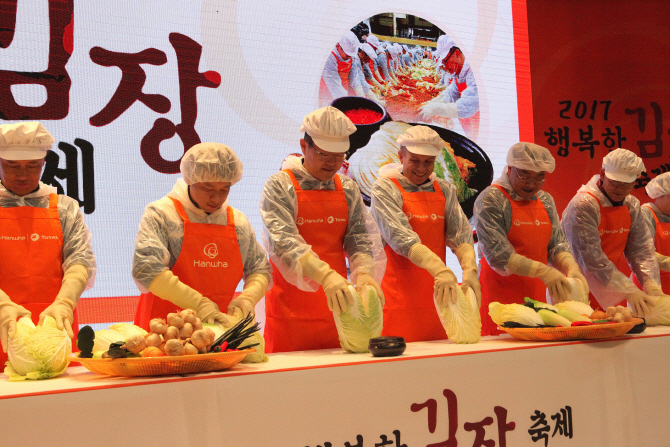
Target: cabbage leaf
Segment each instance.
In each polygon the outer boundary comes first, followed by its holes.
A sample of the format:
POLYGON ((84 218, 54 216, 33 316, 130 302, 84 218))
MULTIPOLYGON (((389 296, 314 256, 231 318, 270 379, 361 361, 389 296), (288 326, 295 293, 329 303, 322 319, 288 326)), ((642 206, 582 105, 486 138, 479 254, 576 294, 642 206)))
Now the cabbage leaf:
POLYGON ((383 309, 379 298, 374 288, 369 286, 364 286, 360 288, 358 293, 353 286, 349 286, 354 298, 354 305, 348 307, 346 312, 334 316, 336 326, 341 347, 349 352, 356 353, 364 353, 369 351, 369 339, 380 336, 383 328, 383 309))
POLYGON ((435 299, 435 303, 440 320, 450 340, 456 343, 463 344, 477 343, 481 337, 481 319, 474 291, 469 287, 467 295, 463 293, 459 286, 457 289, 457 301, 454 305, 449 298, 446 306, 441 307, 435 299))

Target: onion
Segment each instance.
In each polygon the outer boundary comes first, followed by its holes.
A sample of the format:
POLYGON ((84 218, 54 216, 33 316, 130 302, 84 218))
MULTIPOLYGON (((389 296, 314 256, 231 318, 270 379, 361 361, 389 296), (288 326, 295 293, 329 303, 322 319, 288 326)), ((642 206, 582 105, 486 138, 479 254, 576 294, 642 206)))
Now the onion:
POLYGON ((166 332, 163 336, 165 340, 178 339, 179 337, 179 330, 177 327, 173 326, 169 326, 166 332))
POLYGON ((127 350, 134 354, 138 354, 144 350, 147 346, 146 340, 145 340, 144 336, 137 334, 139 335, 134 335, 128 338, 125 342, 127 350))
POLYGON ((161 335, 160 335, 156 333, 150 333, 145 336, 147 347, 157 347, 161 344, 162 340, 161 335))
POLYGON ((185 323, 189 323, 193 324, 197 320, 197 316, 196 312, 192 309, 184 309, 180 314, 180 316, 183 320, 185 323))
POLYGON ((192 323, 194 330, 198 330, 203 329, 203 325, 200 319, 198 318, 197 317, 194 323, 192 323))
POLYGON ((165 334, 167 327, 165 320, 159 318, 155 318, 151 320, 149 324, 150 332, 158 334, 165 334))
POLYGON ((183 327, 179 329, 179 338, 184 339, 190 338, 193 332, 193 327, 190 323, 186 323, 185 322, 183 327))
POLYGON ((208 341, 209 338, 205 330, 198 330, 192 333, 191 342, 196 348, 200 349, 204 349, 209 344, 208 341))
POLYGON ((194 345, 190 343, 185 343, 183 351, 183 355, 197 355, 198 353, 198 349, 194 345))
POLYGON ((165 355, 162 350, 161 350, 157 347, 147 347, 146 349, 142 351, 141 355, 143 356, 141 357, 154 357, 165 356, 165 355))
POLYGON ((167 322, 168 326, 173 326, 179 328, 183 327, 184 322, 182 318, 176 313, 169 313, 167 316, 167 322))
POLYGON ((184 347, 181 341, 176 339, 171 339, 166 342, 164 349, 164 353, 168 356, 178 356, 183 354, 184 347))

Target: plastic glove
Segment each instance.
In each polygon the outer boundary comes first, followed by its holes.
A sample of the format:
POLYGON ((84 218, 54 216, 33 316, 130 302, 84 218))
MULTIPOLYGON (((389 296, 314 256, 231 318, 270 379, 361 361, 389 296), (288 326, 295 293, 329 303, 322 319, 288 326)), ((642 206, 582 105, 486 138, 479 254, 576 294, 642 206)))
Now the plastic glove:
POLYGON ((663 271, 670 272, 670 256, 664 256, 657 252, 656 254, 656 258, 658 262, 659 268, 659 269, 663 271))
POLYGON ((541 279, 548 289, 553 303, 560 303, 567 300, 567 293, 572 291, 571 286, 567 280, 566 276, 556 269, 518 254, 514 253, 509 259, 505 268, 511 273, 523 276, 541 279))
POLYGON ((192 288, 183 283, 170 270, 166 270, 155 277, 150 285, 149 289, 152 293, 161 298, 171 302, 183 309, 193 309, 202 322, 210 324, 214 324, 218 323, 227 328, 232 326, 226 315, 220 312, 218 305, 201 294, 192 288))
POLYGON ((369 286, 374 288, 380 300, 383 309, 385 303, 385 298, 382 290, 379 284, 375 280, 372 276, 366 273, 360 273, 357 278, 356 283, 356 289, 359 289, 364 286, 369 286))
POLYGON ((649 279, 644 283, 643 288, 647 295, 656 296, 663 296, 665 295, 662 290, 660 286, 653 280, 649 279))
POLYGON ((654 298, 653 298, 640 290, 639 290, 625 294, 625 298, 632 307, 633 309, 633 314, 636 316, 643 317, 650 312, 650 308, 654 306, 655 304, 654 298))
MULTIPOLYGON (((408 259, 416 265, 427 270, 434 278, 434 298, 440 306, 446 306, 450 297, 453 304, 457 303, 457 290, 458 284, 456 276, 454 274, 437 255, 424 245, 417 243, 412 246, 408 254, 408 259)), ((411 278, 406 279, 411 281, 411 278)))
POLYGON ((364 97, 366 96, 364 90, 362 86, 359 85, 354 88, 355 95, 360 97, 364 97))
POLYGON ((455 103, 447 103, 434 101, 430 101, 419 109, 420 115, 423 119, 428 119, 440 116, 454 119, 458 117, 458 112, 457 107, 455 103))
POLYGON ((588 282, 581 272, 579 266, 570 252, 561 252, 555 256, 553 262, 557 269, 563 273, 569 278, 573 278, 581 281, 585 288, 586 293, 585 302, 588 302, 589 290, 588 282))
POLYGON ((254 314, 256 305, 265 294, 267 290, 269 281, 265 275, 256 273, 248 276, 245 282, 243 291, 228 304, 228 315, 235 316, 235 308, 239 308, 242 312, 244 318, 250 314, 254 314))
POLYGON ((5 292, 0 289, 0 341, 2 348, 5 353, 7 352, 7 347, 8 339, 14 336, 16 329, 16 322, 18 318, 26 316, 30 317, 31 313, 22 306, 14 303, 5 292))
POLYGON ((305 275, 322 286, 327 299, 327 304, 330 310, 337 315, 347 310, 347 303, 352 307, 354 304, 354 299, 349 287, 351 282, 344 278, 334 270, 325 262, 308 253, 308 254, 299 259, 305 275))
POLYGON ((474 249, 474 245, 469 243, 465 243, 458 246, 455 252, 463 271, 463 279, 461 287, 465 295, 467 293, 467 289, 472 288, 476 296, 478 309, 481 304, 481 289, 479 280, 475 254, 474 249))
POLYGON ((386 103, 382 100, 370 89, 365 95, 367 98, 372 100, 382 105, 383 105, 386 103))
POLYGON ((59 330, 65 329, 70 338, 74 337, 72 326, 74 318, 73 313, 76 306, 81 295, 85 289, 88 278, 88 268, 79 264, 75 264, 68 268, 64 273, 61 287, 53 303, 46 308, 40 315, 38 324, 42 325, 47 316, 53 317, 59 330))

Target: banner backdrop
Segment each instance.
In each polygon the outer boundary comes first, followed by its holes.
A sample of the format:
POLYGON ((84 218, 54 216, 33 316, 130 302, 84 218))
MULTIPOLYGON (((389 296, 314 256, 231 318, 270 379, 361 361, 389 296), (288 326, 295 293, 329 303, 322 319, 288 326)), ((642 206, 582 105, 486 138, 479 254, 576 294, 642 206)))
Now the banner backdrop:
MULTIPOLYGON (((459 1, 292 1, 206 0, 199 2, 32 0, 13 0, 0 5, 0 123, 39 119, 56 138, 57 145, 48 157, 43 179, 80 202, 92 234, 98 269, 95 287, 83 297, 110 297, 139 295, 130 273, 135 234, 144 206, 168 193, 178 177, 180 159, 186 149, 199 142, 216 141, 232 146, 244 164, 244 179, 231 190, 230 204, 247 215, 260 240, 261 226, 258 204, 264 181, 279 168, 284 157, 299 150, 301 117, 319 107, 320 82, 327 62, 336 45, 350 29, 365 20, 382 42, 421 49, 429 60, 439 34, 447 34, 462 50, 476 78, 479 104, 477 133, 466 133, 459 119, 440 126, 465 136, 485 152, 494 179, 500 174, 507 149, 520 138, 515 53, 527 64, 527 43, 514 47, 515 33, 525 34, 525 2, 514 2, 515 17, 522 17, 522 25, 515 30, 512 2, 503 0, 459 1)), ((461 272, 454 256, 448 265, 461 272)), ((525 68, 523 88, 528 89, 528 74, 525 68)), ((530 116, 526 100, 524 116, 530 116)))

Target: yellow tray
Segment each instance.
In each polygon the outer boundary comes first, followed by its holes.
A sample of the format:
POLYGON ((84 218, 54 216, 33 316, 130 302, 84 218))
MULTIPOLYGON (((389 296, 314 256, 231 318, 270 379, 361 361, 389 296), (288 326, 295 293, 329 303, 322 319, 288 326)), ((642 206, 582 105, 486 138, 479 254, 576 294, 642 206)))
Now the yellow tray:
POLYGON ((533 328, 509 328, 499 327, 517 339, 531 341, 560 341, 575 340, 598 339, 603 339, 615 337, 625 334, 636 325, 641 323, 645 320, 635 318, 630 322, 610 324, 599 324, 587 326, 565 327, 533 328))
POLYGON ((77 352, 70 355, 71 361, 80 363, 89 370, 99 374, 128 377, 139 376, 172 375, 218 371, 224 370, 232 367, 238 363, 248 354, 256 352, 253 347, 246 350, 193 355, 150 357, 141 357, 110 359, 79 358, 77 352))

